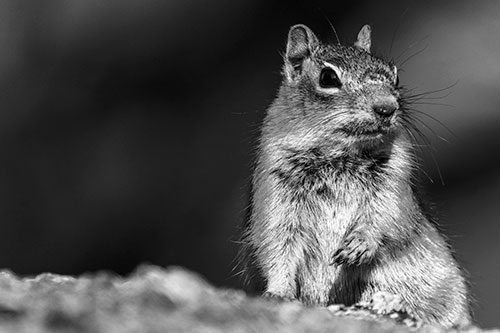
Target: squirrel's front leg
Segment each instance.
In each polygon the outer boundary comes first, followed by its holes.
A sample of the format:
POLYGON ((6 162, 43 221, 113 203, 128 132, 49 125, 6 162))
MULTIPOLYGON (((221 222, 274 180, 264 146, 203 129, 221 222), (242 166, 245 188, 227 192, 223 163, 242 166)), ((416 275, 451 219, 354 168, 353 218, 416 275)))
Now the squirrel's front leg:
POLYGON ((350 265, 362 265, 370 263, 375 257, 380 248, 382 241, 386 235, 391 232, 392 226, 395 221, 386 213, 391 209, 384 204, 384 200, 370 200, 366 200, 366 204, 362 207, 360 207, 357 216, 341 241, 338 248, 332 255, 330 265, 339 265, 343 264, 350 265))
POLYGON ((368 264, 375 256, 381 241, 381 235, 374 231, 371 223, 363 223, 357 222, 353 229, 345 235, 340 243, 339 247, 332 256, 331 260, 331 264, 341 265, 339 264, 356 265, 368 264))
POLYGON ((297 227, 298 219, 294 218, 279 220, 270 220, 264 233, 269 242, 261 242, 262 246, 258 249, 257 256, 266 284, 264 296, 281 299, 292 300, 297 298, 297 271, 303 255, 303 242, 300 233, 300 229, 297 227))
POLYGON ((274 254, 267 258, 263 270, 264 276, 266 279, 266 286, 264 294, 265 297, 287 300, 292 300, 296 299, 297 288, 296 281, 297 268, 299 259, 296 255, 292 244, 290 244, 282 238, 277 245, 274 254))

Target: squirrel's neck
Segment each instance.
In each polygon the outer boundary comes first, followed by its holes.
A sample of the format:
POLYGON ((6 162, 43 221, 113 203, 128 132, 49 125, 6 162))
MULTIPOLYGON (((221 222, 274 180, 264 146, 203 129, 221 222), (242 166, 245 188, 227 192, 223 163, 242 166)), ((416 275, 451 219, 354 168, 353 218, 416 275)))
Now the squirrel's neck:
POLYGON ((262 145, 254 181, 258 183, 268 177, 275 177, 283 186, 290 186, 302 193, 315 188, 322 186, 340 179, 347 181, 357 181, 367 184, 380 185, 385 184, 392 187, 402 185, 408 185, 414 163, 414 158, 410 142, 404 135, 398 135, 391 140, 390 145, 367 149, 361 146, 356 150, 340 150, 335 147, 328 149, 324 147, 313 147, 301 150, 291 148, 286 146, 272 145, 262 145))

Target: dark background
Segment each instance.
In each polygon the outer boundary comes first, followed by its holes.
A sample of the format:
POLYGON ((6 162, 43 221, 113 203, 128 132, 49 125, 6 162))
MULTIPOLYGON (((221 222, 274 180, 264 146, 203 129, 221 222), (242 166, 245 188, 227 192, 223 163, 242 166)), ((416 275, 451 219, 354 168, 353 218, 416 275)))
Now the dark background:
POLYGON ((447 138, 450 143, 443 142, 422 125, 432 143, 439 170, 428 152, 423 152, 424 168, 434 182, 424 179, 424 185, 439 208, 443 228, 469 275, 476 300, 476 319, 482 326, 499 326, 500 288, 499 238, 500 194, 499 151, 500 133, 500 4, 496 1, 311 1, 225 0, 221 1, 169 0, 61 0, 57 1, 3 0, 0 7, 0 265, 23 275, 50 271, 69 275, 105 269, 125 274, 144 261, 160 265, 182 265, 201 273, 217 285, 239 287, 231 269, 237 246, 234 241, 245 208, 255 140, 267 105, 272 101, 280 82, 281 57, 289 25, 306 22, 325 42, 336 40, 326 18, 330 19, 343 43, 352 43, 360 27, 367 22, 373 27, 373 50, 401 63, 414 54, 401 68, 401 83, 420 92, 454 86, 433 96, 446 106, 422 105, 418 108, 443 122, 455 135, 427 116, 420 117, 436 134, 447 138))

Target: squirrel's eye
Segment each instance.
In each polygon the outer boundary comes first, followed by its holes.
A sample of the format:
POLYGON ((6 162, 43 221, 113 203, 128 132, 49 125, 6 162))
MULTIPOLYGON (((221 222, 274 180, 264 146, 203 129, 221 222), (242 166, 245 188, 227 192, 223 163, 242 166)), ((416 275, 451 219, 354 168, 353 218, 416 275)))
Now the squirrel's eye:
POLYGON ((320 87, 325 88, 340 88, 342 84, 341 83, 335 71, 331 68, 323 68, 320 74, 319 81, 319 83, 320 87))

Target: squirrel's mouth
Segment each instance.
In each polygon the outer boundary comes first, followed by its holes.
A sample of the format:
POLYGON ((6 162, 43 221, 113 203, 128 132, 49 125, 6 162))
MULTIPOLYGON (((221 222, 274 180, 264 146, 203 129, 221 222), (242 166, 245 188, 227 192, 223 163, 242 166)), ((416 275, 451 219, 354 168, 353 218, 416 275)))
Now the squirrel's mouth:
POLYGON ((356 137, 360 139, 378 139, 383 137, 393 132, 395 128, 393 124, 388 123, 376 122, 378 123, 362 124, 356 124, 352 126, 343 127, 342 131, 349 136, 356 137))

